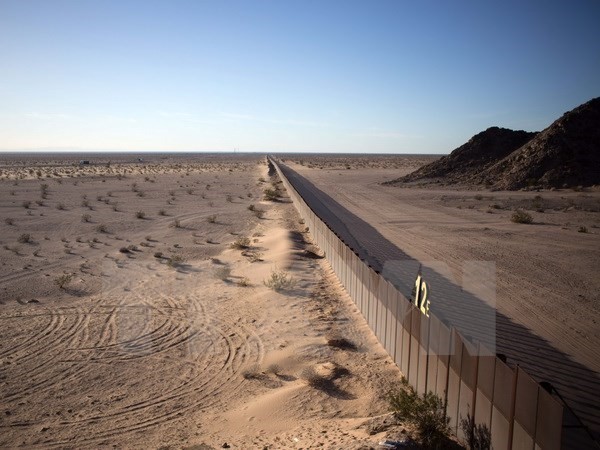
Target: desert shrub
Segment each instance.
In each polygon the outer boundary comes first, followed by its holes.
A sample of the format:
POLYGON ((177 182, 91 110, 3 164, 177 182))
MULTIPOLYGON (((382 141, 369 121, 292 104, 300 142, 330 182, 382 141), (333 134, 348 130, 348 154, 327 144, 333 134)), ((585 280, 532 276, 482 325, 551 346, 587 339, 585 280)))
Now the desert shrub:
POLYGON ((96 231, 102 233, 107 233, 108 231, 107 226, 104 224, 100 224, 95 227, 96 231))
POLYGON ((155 252, 153 256, 158 259, 162 258, 163 257, 163 253, 159 251, 155 252))
POLYGON ((23 208, 28 209, 29 209, 31 205, 31 201, 23 201, 22 204, 23 208))
POLYGON ((258 179, 259 183, 265 183, 266 181, 264 177, 261 177, 258 179))
POLYGON ((279 196, 280 196, 279 193, 276 189, 268 188, 263 191, 264 195, 264 199, 270 201, 274 201, 278 200, 279 196))
POLYGON ((44 206, 44 202, 41 198, 40 200, 36 200, 35 203, 39 206, 44 206))
POLYGON ((135 217, 139 219, 144 219, 145 217, 145 212, 143 211, 138 211, 135 213, 135 217))
POLYGON ((116 203, 115 202, 112 206, 112 208, 114 212, 118 212, 118 204, 116 203))
POLYGON ((256 209, 254 204, 251 204, 246 208, 251 211, 255 211, 255 209, 256 209))
POLYGON ((121 247, 119 250, 120 253, 128 254, 132 252, 126 247, 121 247))
POLYGON ((226 197, 226 201, 232 203, 233 201, 233 196, 231 195, 227 195, 226 197))
POLYGON ((587 233, 588 231, 587 227, 585 226, 581 226, 578 228, 578 232, 583 233, 587 233))
POLYGON ((407 380, 403 377, 401 387, 389 394, 389 403, 396 418, 412 423, 418 431, 423 445, 428 448, 437 448, 446 440, 449 433, 449 419, 445 414, 443 401, 440 397, 431 392, 420 395, 409 385, 407 380))
POLYGON ((237 249, 241 250, 246 249, 250 246, 250 239, 244 236, 240 236, 236 238, 236 240, 229 246, 233 249, 237 249))
POLYGON ((327 345, 331 347, 342 349, 352 350, 356 350, 357 346, 351 341, 343 337, 339 336, 330 336, 327 340, 327 345))
POLYGON ((180 220, 181 219, 174 219, 170 226, 174 228, 182 228, 182 226, 180 220))
POLYGON ((482 200, 483 200, 483 195, 479 194, 476 194, 474 197, 475 199, 479 201, 482 200))
POLYGON ((292 289, 295 284, 295 280, 287 272, 283 271, 272 271, 272 272, 269 278, 263 282, 265 286, 277 292, 284 290, 292 289))
POLYGON ((20 243, 30 243, 32 239, 30 234, 28 233, 24 233, 20 235, 17 240, 20 243))
POLYGON ((5 224, 10 226, 14 225, 14 219, 9 217, 8 217, 4 219, 5 224))
POLYGON ((86 223, 91 221, 91 215, 89 214, 83 214, 81 217, 82 222, 86 223))
POLYGON ((526 212, 522 210, 517 210, 512 214, 511 219, 511 221, 515 223, 528 224, 532 223, 533 220, 531 215, 526 212))
POLYGON ((207 217, 207 222, 209 223, 213 223, 213 224, 217 222, 217 216, 215 215, 211 215, 207 217))
POLYGON ((491 433, 489 428, 484 424, 476 424, 474 418, 467 412, 467 417, 462 419, 460 422, 460 426, 467 440, 467 448, 474 450, 487 450, 491 449, 491 433))
POLYGON ((242 252, 242 256, 245 256, 251 263, 263 261, 262 257, 263 255, 262 253, 255 250, 246 250, 242 252))
POLYGON ((59 276, 54 279, 54 283, 61 289, 63 289, 69 284, 72 282, 73 276, 72 274, 64 274, 59 276))
POLYGON ((145 195, 144 191, 140 191, 142 190, 138 191, 137 190, 136 195, 139 197, 145 197, 145 195))
POLYGON ((237 281, 237 285, 241 287, 247 287, 251 285, 250 281, 248 277, 243 277, 237 281))
POLYGON ((231 269, 229 266, 223 265, 225 266, 217 267, 214 271, 214 273, 215 277, 219 279, 224 281, 228 280, 231 275, 231 269))
POLYGON ((187 194, 192 195, 193 195, 193 191, 194 193, 193 189, 188 189, 186 190, 187 194))
POLYGON ((185 261, 184 257, 181 255, 172 255, 174 256, 170 257, 167 263, 169 267, 174 268, 176 268, 182 265, 185 261))
POLYGON ((163 216, 167 216, 167 213, 165 209, 161 209, 158 211, 158 215, 163 216))
POLYGON ((56 209, 59 210, 64 210, 66 209, 65 205, 61 202, 56 205, 56 209))

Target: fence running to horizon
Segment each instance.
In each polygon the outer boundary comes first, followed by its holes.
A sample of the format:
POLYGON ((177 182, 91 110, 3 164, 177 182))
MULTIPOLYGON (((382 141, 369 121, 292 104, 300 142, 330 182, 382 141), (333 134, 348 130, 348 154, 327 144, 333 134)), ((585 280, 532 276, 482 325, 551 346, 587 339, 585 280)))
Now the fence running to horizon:
POLYGON ((473 343, 432 314, 427 317, 389 281, 370 267, 315 213, 286 178, 275 161, 269 158, 303 220, 308 227, 314 242, 324 253, 333 270, 378 339, 413 387, 420 393, 432 391, 444 401, 452 432, 464 443, 470 439, 466 434, 475 426, 490 438, 491 448, 497 450, 517 450, 560 449, 563 414, 562 405, 520 367, 513 369, 500 359, 481 349, 481 343, 473 343), (470 420, 471 426, 462 426, 470 420))

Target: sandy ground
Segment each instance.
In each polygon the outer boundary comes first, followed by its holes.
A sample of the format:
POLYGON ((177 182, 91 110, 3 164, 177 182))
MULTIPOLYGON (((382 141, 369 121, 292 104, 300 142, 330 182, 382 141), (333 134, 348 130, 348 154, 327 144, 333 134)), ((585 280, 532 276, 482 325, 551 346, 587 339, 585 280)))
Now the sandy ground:
MULTIPOLYGON (((0 400, 0 448, 38 448, 221 448, 225 443, 234 448, 369 448, 390 433, 374 431, 370 420, 388 414, 386 393, 402 376, 335 279, 326 261, 304 257, 310 240, 288 200, 275 203, 262 201, 262 191, 268 184, 264 159, 256 157, 207 157, 201 160, 164 158, 130 164, 128 157, 92 160, 92 166, 74 166, 67 155, 46 164, 15 156, 0 166, 0 400), (296 280, 293 288, 277 293, 262 284, 274 270, 286 271, 296 280), (342 350, 326 344, 331 336, 348 338, 357 348, 342 350), (233 249, 230 244, 246 236, 251 249, 233 249), (64 274, 71 281, 60 288, 56 283, 64 274), (314 387, 308 383, 316 378, 321 382, 314 387)), ((392 430, 401 437, 402 426, 392 430)))
MULTIPOLYGON (((288 160, 287 164, 356 215, 373 225, 382 235, 412 257, 421 261, 441 261, 449 266, 459 281, 464 261, 493 261, 496 265, 496 306, 502 315, 530 330, 530 335, 542 337, 544 348, 529 348, 526 358, 514 358, 508 362, 524 364, 531 373, 538 364, 537 359, 570 357, 573 361, 568 370, 552 375, 562 377, 561 382, 580 391, 580 407, 597 417, 599 408, 594 390, 598 385, 600 366, 600 217, 600 191, 594 188, 579 193, 572 190, 532 192, 498 192, 466 190, 383 186, 378 183, 396 178, 411 171, 417 164, 409 162, 401 169, 364 168, 359 158, 347 158, 345 163, 315 165, 309 158, 288 160), (533 217, 533 224, 513 223, 510 218, 516 208, 522 208, 533 217)), ((507 342, 498 341, 498 350, 512 356, 520 351, 515 348, 507 348, 507 342)), ((529 342, 522 342, 524 349, 529 342)))

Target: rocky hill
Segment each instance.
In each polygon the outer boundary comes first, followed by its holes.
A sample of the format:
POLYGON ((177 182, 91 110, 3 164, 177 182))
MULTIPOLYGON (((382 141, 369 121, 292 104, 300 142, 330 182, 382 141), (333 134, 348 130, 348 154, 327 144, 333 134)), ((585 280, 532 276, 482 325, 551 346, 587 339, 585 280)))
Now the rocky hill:
POLYGON ((454 150, 451 154, 420 168, 414 172, 388 183, 395 184, 410 182, 452 184, 481 184, 499 189, 513 190, 529 186, 556 187, 588 186, 600 183, 600 98, 595 98, 565 114, 542 132, 536 133, 492 127, 474 136, 466 143, 454 150))
POLYGON ((495 188, 513 190, 528 186, 557 187, 591 186, 600 183, 600 96, 566 113, 533 139, 483 172, 476 181, 492 183, 495 188))
POLYGON ((515 131, 503 128, 492 127, 474 136, 466 143, 454 150, 451 154, 422 167, 415 171, 391 183, 423 180, 432 181, 441 181, 445 183, 457 183, 468 182, 476 176, 533 138, 537 134, 523 131, 515 131))

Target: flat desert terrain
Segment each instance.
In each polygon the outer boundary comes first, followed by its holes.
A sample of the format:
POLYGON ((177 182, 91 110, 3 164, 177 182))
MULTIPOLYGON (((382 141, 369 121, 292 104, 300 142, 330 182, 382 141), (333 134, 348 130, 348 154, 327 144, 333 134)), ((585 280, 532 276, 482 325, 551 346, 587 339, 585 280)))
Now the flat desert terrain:
POLYGON ((318 157, 282 156, 286 164, 352 213, 370 224, 387 239, 411 257, 423 262, 441 262, 447 264, 459 281, 465 261, 490 261, 496 265, 497 351, 507 355, 509 365, 519 364, 540 381, 551 381, 596 431, 600 432, 600 406, 597 397, 600 382, 600 188, 579 190, 505 191, 477 190, 457 187, 386 186, 381 183, 409 173, 425 161, 426 157, 397 158, 382 157, 378 164, 376 156, 318 157), (513 223, 510 218, 517 208, 526 211, 534 218, 531 224, 513 223), (525 332, 519 335, 511 335, 510 323, 522 326, 525 332))
MULTIPOLYGON (((90 165, 78 165, 79 157, 11 155, 0 164, 0 447, 5 448, 317 448, 368 448, 389 435, 371 425, 389 412, 386 394, 402 377, 332 274, 326 261, 313 257, 318 254, 284 191, 277 202, 263 200, 263 190, 278 181, 270 178, 264 156, 160 156, 114 155, 89 157, 90 165), (294 283, 277 292, 263 284, 276 272, 293 278, 294 283), (344 337, 352 346, 330 345, 344 337)), ((412 431, 399 427, 397 437, 412 431)))

